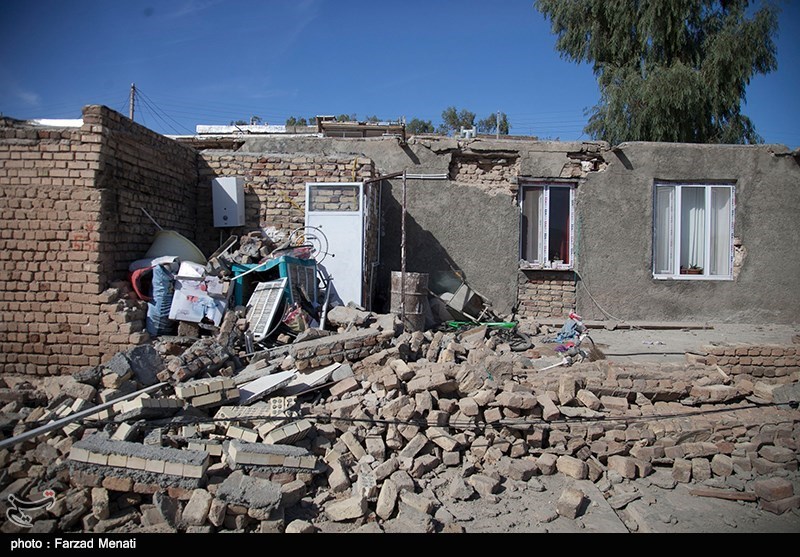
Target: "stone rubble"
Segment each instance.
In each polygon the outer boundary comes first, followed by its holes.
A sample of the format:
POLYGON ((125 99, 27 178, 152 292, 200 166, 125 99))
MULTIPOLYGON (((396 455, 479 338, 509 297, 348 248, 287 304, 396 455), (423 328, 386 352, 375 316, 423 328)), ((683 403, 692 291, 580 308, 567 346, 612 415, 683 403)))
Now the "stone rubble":
MULTIPOLYGON (((381 316, 347 307, 329 315, 340 331, 302 341, 245 365, 232 345, 210 336, 189 343, 173 336, 117 354, 105 364, 64 377, 46 378, 41 389, 24 381, 0 383, 1 427, 6 438, 165 380, 161 390, 107 407, 88 418, 1 450, 0 511, 6 511, 8 495, 37 500, 46 489, 55 492, 55 503, 32 516, 35 532, 244 531, 305 533, 331 530, 333 522, 363 531, 412 532, 463 531, 450 503, 481 500, 490 505, 523 489, 545 490, 537 476, 555 474, 595 484, 615 510, 640 498, 631 481, 648 478, 664 490, 683 483, 752 496, 753 507, 778 514, 800 507, 797 485, 800 456, 800 425, 795 408, 765 404, 796 401, 800 367, 787 364, 796 347, 771 350, 711 347, 707 358, 690 357, 685 364, 619 363, 603 360, 540 371, 537 349, 521 355, 504 349, 485 330, 462 338, 447 332, 402 333, 394 316, 381 316), (335 369, 325 384, 312 381, 288 395, 278 389, 249 406, 239 406, 239 372, 266 378, 287 368, 302 377, 331 364, 335 369)), ((590 510, 584 492, 568 487, 557 497, 557 516, 575 519, 590 510)), ((24 530, 7 520, 0 529, 7 534, 24 530)))

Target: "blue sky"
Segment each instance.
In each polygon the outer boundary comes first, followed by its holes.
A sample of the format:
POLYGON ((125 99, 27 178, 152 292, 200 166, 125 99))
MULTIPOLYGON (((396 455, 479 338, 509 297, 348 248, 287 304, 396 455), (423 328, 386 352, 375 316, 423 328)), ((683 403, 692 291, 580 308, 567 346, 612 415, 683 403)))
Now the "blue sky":
MULTIPOLYGON (((449 106, 468 109, 481 118, 499 110, 508 114, 512 133, 564 140, 584 139, 585 111, 598 101, 598 89, 590 67, 562 60, 554 49, 555 38, 543 17, 532 6, 532 0, 406 0, 393 2, 375 0, 0 0, 0 113, 17 118, 78 118, 83 104, 104 104, 127 115, 130 84, 134 81, 142 96, 134 119, 153 129, 166 134, 193 133, 197 124, 222 124, 256 115, 269 124, 283 124, 287 117, 346 113, 390 119, 417 117, 439 123, 442 110, 449 106)), ((778 39, 778 71, 752 80, 743 112, 751 117, 766 142, 800 147, 800 114, 795 103, 800 86, 800 2, 783 0, 778 39)))

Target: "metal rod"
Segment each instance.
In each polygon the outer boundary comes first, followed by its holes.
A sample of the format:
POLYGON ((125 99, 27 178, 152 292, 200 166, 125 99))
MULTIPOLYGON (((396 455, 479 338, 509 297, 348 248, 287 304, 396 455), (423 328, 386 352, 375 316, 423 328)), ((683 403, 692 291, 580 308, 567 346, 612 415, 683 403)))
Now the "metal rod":
POLYGON ((405 171, 403 171, 402 192, 402 205, 401 228, 401 294, 400 308, 401 320, 404 332, 406 329, 405 302, 405 286, 406 264, 406 230, 407 194, 407 176, 405 171))
POLYGON ((72 414, 63 418, 31 430, 11 438, 0 441, 0 450, 17 444, 26 440, 51 431, 62 428, 68 424, 99 412, 118 403, 159 389, 169 384, 164 381, 155 385, 142 389, 88 409, 72 414))
POLYGON ((142 207, 141 209, 144 213, 153 223, 159 230, 163 230, 163 229, 153 217, 142 207))

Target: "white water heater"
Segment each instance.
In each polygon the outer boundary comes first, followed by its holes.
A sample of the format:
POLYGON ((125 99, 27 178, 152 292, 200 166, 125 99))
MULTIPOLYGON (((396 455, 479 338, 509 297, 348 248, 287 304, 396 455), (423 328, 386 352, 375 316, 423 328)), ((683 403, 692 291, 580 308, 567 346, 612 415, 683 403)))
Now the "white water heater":
POLYGON ((244 186, 244 179, 240 177, 219 177, 212 180, 212 192, 213 214, 214 227, 222 228, 225 227, 239 227, 245 225, 245 209, 244 186))

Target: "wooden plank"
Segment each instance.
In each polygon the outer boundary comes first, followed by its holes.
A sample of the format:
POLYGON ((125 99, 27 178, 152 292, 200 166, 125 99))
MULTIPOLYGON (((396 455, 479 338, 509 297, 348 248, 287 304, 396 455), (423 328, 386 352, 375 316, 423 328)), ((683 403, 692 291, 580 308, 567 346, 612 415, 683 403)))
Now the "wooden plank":
POLYGON ((721 499, 739 501, 748 501, 753 502, 757 501, 757 496, 752 492, 741 492, 726 490, 711 488, 694 488, 689 490, 690 494, 695 496, 716 498, 721 499))

